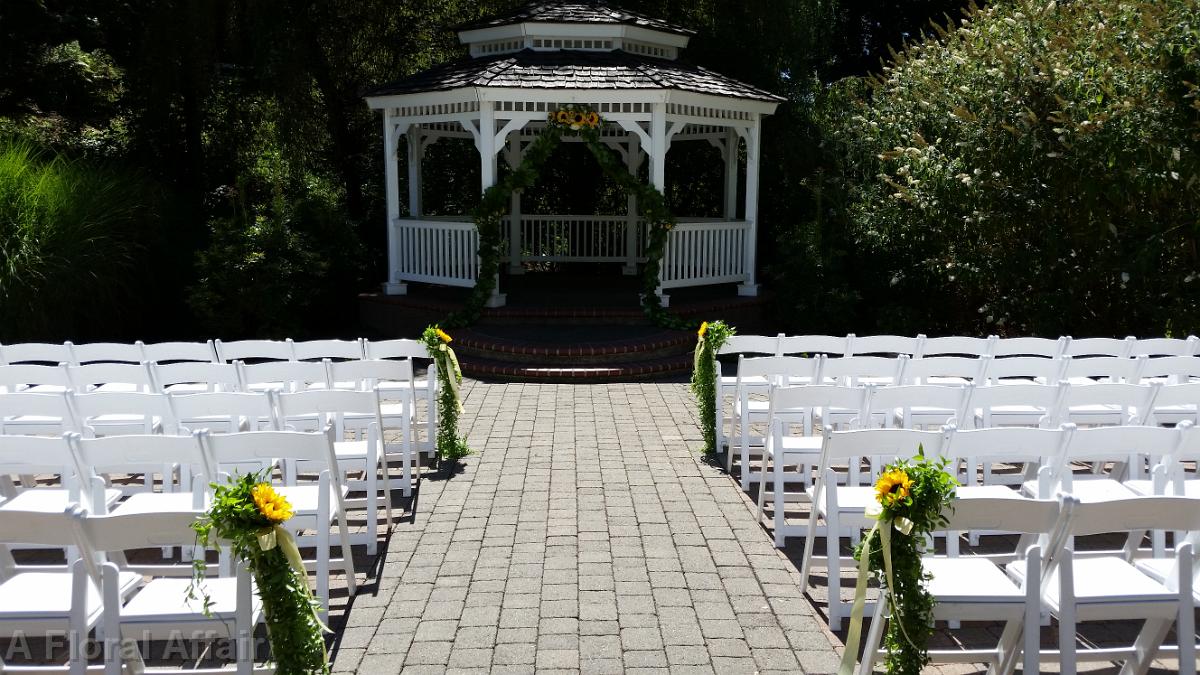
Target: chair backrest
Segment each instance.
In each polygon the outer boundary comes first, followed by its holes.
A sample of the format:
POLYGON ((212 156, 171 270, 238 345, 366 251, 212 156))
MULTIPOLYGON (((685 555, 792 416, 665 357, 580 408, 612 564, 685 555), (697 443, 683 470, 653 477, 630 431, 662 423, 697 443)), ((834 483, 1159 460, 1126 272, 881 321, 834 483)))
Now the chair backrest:
MULTIPOLYGON (((0 394, 0 433, 16 433, 17 425, 6 424, 7 419, 28 416, 45 419, 44 423, 53 424, 53 420, 59 420, 60 432, 78 428, 78 422, 68 401, 66 392, 42 393, 19 392, 0 394)), ((39 419, 39 426, 44 421, 39 419)))
POLYGON ((280 361, 293 360, 293 344, 290 339, 282 341, 270 340, 247 340, 224 342, 218 339, 215 344, 218 360, 225 362, 253 360, 280 361))
POLYGON ((876 456, 887 457, 915 457, 918 453, 918 448, 923 449, 925 457, 936 457, 942 454, 949 438, 953 433, 953 427, 945 427, 941 430, 931 431, 904 429, 869 429, 838 431, 826 429, 822 454, 822 470, 832 462, 843 461, 851 458, 876 456))
POLYGON ((69 434, 68 439, 79 474, 93 477, 120 470, 124 467, 141 466, 152 467, 175 464, 186 466, 206 484, 214 480, 215 474, 196 435, 121 435, 98 438, 84 438, 76 434, 69 434))
POLYGON ((364 347, 361 340, 324 339, 293 342, 293 359, 302 361, 331 359, 354 360, 360 360, 364 358, 364 347))
POLYGON ((1067 336, 1067 345, 1062 355, 1069 356, 1094 356, 1127 357, 1132 356, 1132 349, 1137 341, 1132 335, 1124 338, 1087 338, 1077 339, 1067 336))
POLYGON ((1000 338, 995 341, 992 354, 997 357, 1020 356, 1032 356, 1050 358, 1055 358, 1062 355, 1066 348, 1068 340, 1065 336, 1057 339, 1030 337, 1000 338))
POLYGON ((282 391, 294 391, 302 389, 311 384, 328 384, 328 370, 325 362, 278 361, 250 364, 239 361, 238 366, 243 390, 266 386, 282 391))
POLYGON ((903 354, 912 357, 920 354, 925 336, 908 337, 893 335, 873 335, 871 336, 854 336, 848 346, 848 353, 855 355, 884 355, 897 356, 903 354))
POLYGON ((100 362, 88 364, 68 366, 67 371, 71 381, 71 385, 77 392, 88 392, 98 386, 108 384, 127 385, 143 391, 150 391, 152 387, 148 366, 141 364, 100 362))
POLYGON ((65 364, 52 366, 22 363, 18 364, 0 366, 0 386, 10 392, 19 391, 28 386, 48 385, 53 387, 70 388, 72 383, 65 364))
POLYGON ((905 366, 910 359, 906 354, 895 357, 865 356, 848 356, 840 358, 827 358, 823 360, 820 372, 822 383, 839 383, 853 386, 858 384, 860 380, 865 378, 881 380, 889 384, 899 384, 902 380, 905 366))
POLYGON ((1018 499, 985 496, 981 497, 956 498, 943 514, 948 520, 947 524, 937 527, 937 531, 978 531, 1035 534, 1052 534, 1059 525, 1061 509, 1061 501, 1054 499, 1018 499))
POLYGON ((912 409, 933 409, 951 411, 946 419, 940 419, 938 425, 957 424, 967 416, 967 406, 973 385, 959 386, 931 385, 899 385, 876 387, 868 398, 868 414, 866 418, 873 425, 877 413, 884 413, 884 426, 891 426, 892 413, 900 409, 905 419, 912 409))
POLYGON ((778 351, 779 355, 802 354, 830 354, 845 355, 849 354, 849 344, 854 335, 851 334, 843 337, 824 335, 810 335, 784 336, 780 337, 778 351))
POLYGON ((174 510, 168 509, 149 512, 102 515, 95 515, 84 512, 76 512, 73 534, 92 552, 110 552, 163 547, 193 545, 196 541, 196 533, 192 526, 204 513, 196 510, 174 510))
POLYGON ((1174 338, 1160 338, 1138 339, 1132 347, 1131 355, 1138 356, 1143 355, 1152 357, 1161 356, 1192 356, 1197 355, 1200 344, 1200 339, 1196 336, 1190 336, 1186 339, 1174 338))
POLYGON ((414 379, 412 360, 381 360, 360 360, 329 363, 329 374, 334 386, 342 386, 346 383, 355 383, 354 388, 369 389, 380 381, 413 383, 414 379))
POLYGON ((983 338, 959 336, 945 336, 943 337, 926 337, 923 342, 921 356, 923 358, 934 356, 981 356, 990 354, 994 343, 998 338, 993 337, 983 338))
POLYGON ((33 364, 54 365, 73 362, 70 342, 58 344, 54 343, 21 343, 4 345, 0 344, 0 364, 33 364))
POLYGON ((244 417, 253 428, 263 423, 272 428, 278 428, 277 414, 271 396, 265 393, 221 392, 205 392, 201 393, 180 394, 172 393, 167 395, 168 403, 171 408, 173 425, 180 431, 193 431, 211 426, 214 421, 225 421, 230 429, 237 429, 240 420, 244 417))
POLYGON ((411 339, 390 339, 376 341, 364 340, 364 346, 365 358, 370 360, 391 359, 410 359, 414 358, 429 359, 426 345, 422 341, 411 339))
POLYGON ((370 415, 375 417, 377 428, 381 428, 379 421, 380 410, 378 393, 370 391, 334 389, 280 393, 277 398, 281 420, 286 427, 296 419, 318 417, 322 427, 331 422, 335 429, 335 438, 340 438, 343 431, 343 420, 345 415, 370 415))
POLYGON ((76 535, 71 523, 71 516, 65 512, 28 511, 11 509, 0 509, 0 545, 29 545, 62 548, 76 545, 76 535))
POLYGON ((776 336, 750 335, 735 335, 730 337, 718 351, 719 355, 732 354, 761 354, 777 356, 782 355, 780 348, 780 341, 783 337, 782 333, 776 336))
POLYGON ((152 419, 156 417, 160 420, 167 420, 171 414, 166 397, 160 393, 115 391, 107 392, 101 391, 84 394, 69 392, 67 398, 79 423, 86 425, 89 419, 107 415, 138 416, 146 418, 148 427, 152 419))
POLYGON ((1164 356, 1166 357, 1146 358, 1143 363, 1139 377, 1145 379, 1167 379, 1173 383, 1184 383, 1194 378, 1200 378, 1200 357, 1194 356, 1164 356))
POLYGON ((797 378, 815 378, 820 371, 822 356, 814 358, 791 356, 748 357, 739 354, 736 384, 739 396, 745 392, 746 382, 752 378, 765 377, 769 383, 784 384, 797 378))
POLYGON ((1055 471, 1063 474, 1063 486, 1069 485, 1070 463, 1074 461, 1087 461, 1126 460, 1132 455, 1145 454, 1156 458, 1170 454, 1177 450, 1184 437, 1182 429, 1131 425, 1120 426, 1078 428, 1065 444, 1059 458, 1054 465, 1055 471))
POLYGON ((1064 363, 1063 359, 1022 356, 1013 356, 1005 358, 992 358, 987 368, 987 379, 994 384, 1000 384, 1012 379, 1037 381, 1043 383, 1053 383, 1061 379, 1061 374, 1064 363))
POLYGON ((166 342, 146 344, 143 347, 144 356, 145 360, 159 363, 190 362, 217 362, 215 346, 212 340, 204 342, 166 342))
POLYGON ((1108 382, 1118 383, 1122 382, 1137 383, 1143 366, 1148 359, 1144 356, 1133 358, 1113 356, 1098 356, 1083 358, 1076 358, 1069 356, 1065 356, 1063 369, 1060 375, 1063 379, 1076 380, 1081 378, 1098 379, 1108 382))
POLYGON ((870 387, 845 387, 833 385, 802 385, 800 386, 773 386, 770 390, 770 403, 769 414, 772 420, 779 416, 803 415, 814 408, 828 408, 863 411, 868 405, 870 387))
POLYGON ((218 469, 221 465, 245 463, 271 463, 278 459, 328 462, 332 479, 338 480, 336 459, 333 454, 332 443, 332 429, 317 432, 277 431, 256 431, 226 434, 211 434, 203 431, 199 432, 201 444, 208 454, 210 464, 218 469))
POLYGON ((1072 414, 1083 408, 1099 406, 1113 407, 1123 415, 1122 424, 1141 423, 1148 412, 1159 386, 1158 384, 1148 385, 1102 382, 1082 385, 1062 384, 1062 392, 1059 400, 1058 417, 1060 421, 1070 421, 1072 414))
POLYGON ((1193 423, 1200 423, 1200 382, 1191 382, 1184 384, 1172 384, 1159 387, 1151 405, 1151 409, 1145 421, 1146 424, 1158 424, 1158 412, 1174 408, 1174 412, 1181 412, 1185 415, 1191 414, 1193 423))
POLYGON ((155 391, 165 392, 177 385, 202 385, 206 391, 236 391, 240 386, 240 376, 236 364, 223 363, 208 361, 180 361, 166 364, 156 363, 148 364, 155 391))
POLYGON ((12 436, 0 436, 0 475, 18 475, 48 473, 61 475, 68 486, 78 485, 75 479, 75 462, 67 441, 65 437, 12 436))
POLYGON ((1192 532, 1200 530, 1200 499, 1177 496, 1140 496, 1138 497, 1079 503, 1075 505, 1070 524, 1071 535, 1082 536, 1107 533, 1154 530, 1166 530, 1192 532))
POLYGON ((971 410, 979 410, 982 417, 982 422, 985 426, 990 424, 992 412, 997 409, 1018 407, 1023 410, 1033 409, 1042 413, 1042 418, 1038 424, 1057 424, 1057 414, 1062 393, 1066 385, 1052 384, 1017 383, 993 386, 975 387, 968 404, 971 410))
POLYGON ((984 355, 979 357, 959 356, 936 356, 910 359, 904 366, 904 382, 912 384, 924 384, 932 379, 943 378, 960 378, 971 383, 983 383, 991 357, 984 355))
POLYGON ((1060 456, 1064 445, 1076 430, 1072 425, 1065 425, 1061 428, 1049 429, 1030 427, 1003 427, 967 430, 956 430, 950 439, 944 454, 957 458, 986 458, 990 460, 1014 463, 1028 462, 1038 464, 1050 463, 1060 456))
POLYGON ((120 363, 139 364, 145 360, 143 345, 140 340, 134 343, 118 343, 104 342, 77 344, 71 344, 72 357, 71 364, 106 363, 120 363))

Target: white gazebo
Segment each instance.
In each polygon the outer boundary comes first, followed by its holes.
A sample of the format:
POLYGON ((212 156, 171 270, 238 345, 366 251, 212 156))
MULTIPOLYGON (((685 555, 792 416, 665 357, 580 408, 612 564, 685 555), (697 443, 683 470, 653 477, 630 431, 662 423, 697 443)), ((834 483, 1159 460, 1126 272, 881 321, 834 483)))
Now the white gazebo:
MULTIPOLYGON (((738 282, 739 295, 756 295, 755 260, 761 119, 781 102, 781 97, 677 59, 694 32, 656 19, 591 2, 546 2, 530 4, 511 14, 460 26, 457 33, 471 55, 372 90, 365 97, 371 108, 383 110, 389 276, 383 287, 386 294, 405 294, 409 282, 474 287, 479 270, 477 232, 469 217, 427 217, 422 210, 422 158, 425 148, 442 138, 472 139, 481 157, 481 190, 496 183, 498 156, 514 167, 545 124, 547 113, 569 105, 596 110, 606 122, 601 135, 635 173, 648 157, 650 182, 662 192, 665 185, 665 157, 674 142, 704 141, 718 148, 724 160, 724 218, 677 217, 679 222, 670 232, 659 276, 658 295, 671 288, 738 282), (408 181, 407 215, 402 216, 399 175, 401 139, 405 140, 408 181), (742 216, 738 219, 739 173, 742 142, 746 161, 742 216)), ((506 222, 508 271, 519 275, 528 262, 621 262, 625 273, 634 275, 644 258, 645 232, 632 196, 625 215, 523 215, 520 194, 514 193, 506 222)), ((498 283, 488 305, 501 306, 506 301, 498 283)))

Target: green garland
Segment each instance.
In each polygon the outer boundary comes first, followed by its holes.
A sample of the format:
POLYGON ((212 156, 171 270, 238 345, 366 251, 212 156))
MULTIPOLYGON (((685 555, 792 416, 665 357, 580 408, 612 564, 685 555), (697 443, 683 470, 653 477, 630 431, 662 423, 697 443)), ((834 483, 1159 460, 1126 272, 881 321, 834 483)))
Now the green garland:
POLYGON ((688 330, 696 324, 683 321, 669 314, 662 306, 657 293, 659 272, 670 229, 674 227, 675 221, 661 192, 629 172, 619 156, 602 143, 600 134, 604 121, 595 111, 572 107, 549 113, 546 127, 525 151, 522 163, 486 190, 479 205, 471 212, 478 231, 480 265, 475 287, 464 308, 446 319, 447 326, 467 326, 477 321, 487 301, 493 293, 502 257, 502 219, 508 213, 512 192, 532 187, 546 161, 566 133, 578 134, 595 158, 605 174, 636 197, 649 234, 645 252, 648 261, 644 264, 641 302, 643 310, 657 326, 688 330))
POLYGON ((923 571, 922 562, 927 536, 948 522, 945 515, 952 506, 957 482, 947 469, 947 458, 927 459, 921 447, 914 461, 899 460, 887 466, 875 486, 877 503, 867 510, 878 522, 856 548, 854 555, 859 562, 859 575, 841 672, 851 671, 857 651, 868 572, 874 573, 881 587, 881 602, 888 601, 890 616, 884 640, 887 672, 893 675, 918 675, 929 662, 927 644, 933 633, 935 600, 924 585, 931 577, 923 571))
POLYGON ((690 386, 697 405, 703 437, 705 444, 704 453, 713 454, 719 450, 716 446, 716 404, 716 357, 720 349, 736 331, 723 321, 703 322, 697 332, 697 342, 694 353, 694 364, 690 386))
POLYGON ((462 381, 462 375, 456 355, 449 344, 453 339, 436 324, 426 328, 422 336, 422 341, 426 346, 429 356, 434 362, 438 380, 439 390, 437 403, 438 407, 438 427, 436 439, 436 447, 439 458, 444 459, 456 460, 472 453, 465 439, 459 435, 458 421, 463 408, 459 391, 462 381))
MULTIPOLYGON (((277 673, 281 675, 307 675, 330 672, 322 633, 328 630, 317 616, 322 606, 313 597, 309 588, 307 574, 291 536, 280 524, 292 516, 291 506, 269 486, 269 469, 264 472, 233 476, 227 485, 215 485, 212 505, 204 517, 193 525, 200 546, 210 547, 227 541, 233 556, 244 562, 254 578, 260 598, 277 673)), ((203 555, 198 555, 193 563, 193 581, 188 590, 188 599, 197 599, 197 589, 203 598, 206 614, 212 603, 202 587, 207 567, 203 555)))

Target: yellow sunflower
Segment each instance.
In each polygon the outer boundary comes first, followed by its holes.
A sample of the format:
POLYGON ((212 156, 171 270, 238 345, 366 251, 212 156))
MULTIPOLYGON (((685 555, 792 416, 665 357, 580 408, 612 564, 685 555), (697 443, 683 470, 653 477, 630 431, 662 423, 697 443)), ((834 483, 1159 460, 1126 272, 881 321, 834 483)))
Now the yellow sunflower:
POLYGON ((276 492, 269 483, 260 483, 252 488, 252 497, 259 511, 270 523, 280 523, 292 518, 293 512, 290 503, 281 495, 276 492))
POLYGON ((699 338, 704 338, 707 332, 708 326, 708 321, 704 321, 700 326, 697 333, 699 338))
POLYGON ((913 481, 905 471, 897 469, 883 473, 875 485, 878 502, 885 506, 892 506, 906 499, 910 496, 913 481))
POLYGON ((562 124, 566 124, 570 123, 570 114, 565 110, 559 110, 557 113, 557 119, 558 123, 562 124))
POLYGON ((587 125, 591 127, 595 127, 599 125, 600 119, 598 113, 592 111, 587 113, 586 120, 587 125))
POLYGON ((571 117, 571 121, 572 125, 580 125, 585 124, 586 118, 583 112, 579 111, 574 111, 571 117))
POLYGON ((435 330, 439 339, 444 343, 450 343, 452 340, 451 336, 439 328, 435 330))

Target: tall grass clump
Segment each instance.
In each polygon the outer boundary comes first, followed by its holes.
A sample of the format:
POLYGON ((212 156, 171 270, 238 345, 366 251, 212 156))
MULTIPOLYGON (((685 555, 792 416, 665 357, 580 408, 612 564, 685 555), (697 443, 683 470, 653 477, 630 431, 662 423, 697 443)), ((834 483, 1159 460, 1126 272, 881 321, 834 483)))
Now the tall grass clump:
POLYGON ((119 334, 121 318, 137 310, 135 269, 139 262, 141 226, 149 215, 144 183, 133 176, 47 152, 24 139, 0 139, 0 341, 83 339, 91 336, 119 334))

